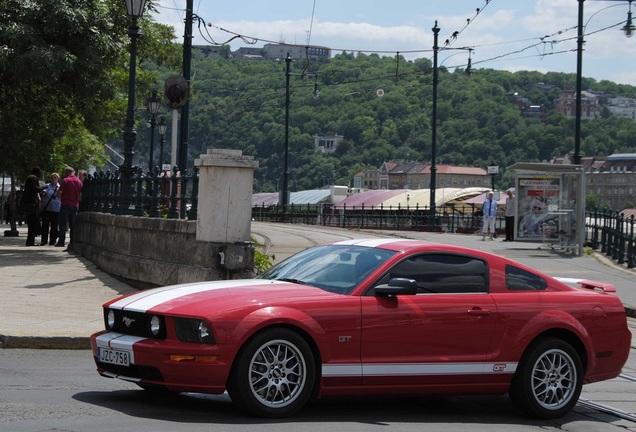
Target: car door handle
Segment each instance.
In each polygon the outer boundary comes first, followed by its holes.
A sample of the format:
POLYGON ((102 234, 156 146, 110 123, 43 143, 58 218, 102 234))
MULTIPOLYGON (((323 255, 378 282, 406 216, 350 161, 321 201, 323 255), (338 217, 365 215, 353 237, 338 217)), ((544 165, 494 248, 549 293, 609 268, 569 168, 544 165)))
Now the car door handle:
POLYGON ((470 309, 466 312, 470 315, 473 315, 482 316, 491 314, 491 311, 488 309, 484 309, 477 307, 470 309))

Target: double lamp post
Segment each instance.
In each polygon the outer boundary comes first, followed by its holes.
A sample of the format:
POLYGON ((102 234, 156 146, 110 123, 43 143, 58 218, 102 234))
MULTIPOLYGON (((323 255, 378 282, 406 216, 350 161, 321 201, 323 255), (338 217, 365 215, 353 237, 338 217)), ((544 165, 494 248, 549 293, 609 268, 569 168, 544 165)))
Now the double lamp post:
MULTIPOLYGON (((133 20, 128 31, 131 40, 127 114, 124 132, 124 160, 120 170, 122 180, 121 189, 121 197, 118 210, 118 214, 131 214, 131 208, 133 189, 133 178, 137 168, 132 165, 134 153, 133 149, 136 141, 137 133, 135 129, 135 106, 136 102, 135 93, 137 42, 142 33, 137 24, 137 20, 143 16, 146 0, 126 0, 127 15, 133 20)), ((160 135, 160 153, 159 170, 164 162, 163 148, 165 143, 164 137, 168 126, 163 116, 158 123, 156 117, 161 107, 162 101, 158 96, 157 91, 153 91, 151 98, 147 102, 149 115, 150 139, 150 148, 148 170, 151 176, 155 171, 154 150, 154 134, 157 123, 160 135)))
POLYGON ((133 189, 133 178, 136 168, 132 164, 134 153, 133 149, 136 139, 137 133, 135 129, 135 91, 136 69, 137 39, 142 34, 137 24, 137 20, 142 17, 145 9, 146 0, 126 0, 127 14, 132 20, 128 33, 131 40, 127 113, 123 137, 124 141, 124 159, 123 163, 120 167, 121 178, 122 178, 120 199, 117 213, 122 214, 131 214, 131 200, 133 189))

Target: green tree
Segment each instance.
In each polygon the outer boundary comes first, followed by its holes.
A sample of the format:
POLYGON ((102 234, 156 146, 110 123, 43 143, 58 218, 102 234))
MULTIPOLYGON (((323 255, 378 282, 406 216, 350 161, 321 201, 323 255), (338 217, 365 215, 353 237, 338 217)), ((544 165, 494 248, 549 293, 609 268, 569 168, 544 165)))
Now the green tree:
MULTIPOLYGON (((290 189, 321 187, 328 176, 349 182, 352 167, 369 166, 378 168, 382 162, 394 158, 431 162, 432 75, 428 58, 410 61, 400 58, 375 55, 342 53, 327 61, 308 59, 295 60, 291 63, 289 132, 290 189), (313 148, 314 135, 328 136, 333 134, 343 135, 344 142, 333 155, 322 155, 313 148), (320 90, 320 98, 313 98, 313 92, 316 82, 320 90), (334 174, 325 175, 332 165, 334 174)), ((494 161, 503 168, 518 162, 542 162, 572 151, 574 147, 574 119, 554 111, 554 101, 566 86, 573 87, 575 74, 528 72, 510 72, 479 68, 472 77, 465 76, 461 70, 449 71, 441 67, 438 91, 437 120, 437 163, 484 167, 494 161), (518 102, 522 99, 533 105, 543 103, 547 113, 540 119, 526 117, 518 102)), ((193 55, 193 68, 197 73, 190 106, 190 129, 189 140, 191 161, 208 148, 236 148, 259 159, 258 186, 273 191, 282 184, 283 150, 285 123, 285 63, 278 61, 255 61, 206 57, 195 51, 193 55)), ((604 156, 616 152, 632 152, 636 149, 630 137, 636 136, 636 123, 627 118, 609 117, 582 121, 581 148, 589 156, 604 156)), ((632 86, 617 86, 584 79, 584 90, 607 90, 618 96, 633 94, 632 86)), ((156 71, 161 78, 170 71, 152 65, 150 57, 144 65, 144 71, 156 71)))
MULTIPOLYGON (((66 163, 77 167, 102 166, 104 161, 103 144, 107 138, 120 133, 125 111, 128 71, 127 66, 129 38, 126 33, 129 25, 124 3, 104 0, 6 0, 0 3, 0 76, 3 83, 0 90, 5 106, 0 112, 0 150, 4 156, 0 159, 0 170, 24 177, 34 165, 40 165, 45 171, 60 170, 66 163)), ((139 43, 140 63, 152 56, 153 64, 175 63, 176 46, 170 42, 174 39, 172 28, 150 22, 147 16, 141 22, 144 34, 139 43)), ((150 71, 140 74, 139 85, 141 91, 156 86, 158 76, 150 71)))
POLYGON ((33 165, 40 165, 45 169, 58 168, 50 166, 51 156, 55 154, 55 142, 65 136, 71 125, 76 125, 78 119, 86 125, 86 131, 100 133, 99 120, 109 105, 100 103, 112 97, 112 80, 107 74, 120 54, 118 40, 112 32, 112 21, 104 2, 86 0, 80 1, 37 0, 31 1, 7 0, 0 3, 0 15, 3 24, 0 28, 0 44, 3 48, 0 53, 0 78, 3 83, 0 90, 5 106, 0 112, 0 150, 3 155, 0 169, 23 177, 33 165))

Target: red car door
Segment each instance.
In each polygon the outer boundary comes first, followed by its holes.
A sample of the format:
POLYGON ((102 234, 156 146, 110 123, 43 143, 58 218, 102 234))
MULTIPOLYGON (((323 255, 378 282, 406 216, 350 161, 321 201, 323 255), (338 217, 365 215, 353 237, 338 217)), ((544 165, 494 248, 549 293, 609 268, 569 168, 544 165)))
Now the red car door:
POLYGON ((402 386, 434 384, 450 385, 483 380, 485 374, 499 374, 504 366, 493 363, 492 340, 497 320, 496 305, 488 292, 488 268, 485 262, 475 258, 450 254, 423 254, 404 260, 395 266, 379 283, 385 283, 394 276, 416 280, 419 294, 413 295, 379 296, 369 295, 362 298, 362 325, 361 356, 363 380, 364 385, 379 385, 402 386))

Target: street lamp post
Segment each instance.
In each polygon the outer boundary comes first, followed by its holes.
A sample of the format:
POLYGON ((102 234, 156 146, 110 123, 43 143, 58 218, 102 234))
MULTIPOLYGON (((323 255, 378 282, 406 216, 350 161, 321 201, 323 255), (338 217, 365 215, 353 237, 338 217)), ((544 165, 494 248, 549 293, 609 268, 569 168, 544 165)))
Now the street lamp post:
POLYGON ((164 156, 163 150, 164 148, 165 138, 165 134, 167 130, 167 126, 164 115, 162 116, 159 121, 158 126, 160 137, 160 151, 159 170, 163 172, 164 156))
POLYGON ((131 26, 129 27, 128 34, 131 40, 128 97, 128 103, 124 134, 123 133, 124 145, 124 162, 120 167, 120 171, 122 180, 121 191, 121 197, 119 203, 118 213, 123 214, 130 214, 130 205, 132 200, 133 186, 133 178, 136 168, 132 166, 132 161, 134 154, 133 148, 136 140, 135 119, 135 94, 136 62, 137 40, 142 33, 137 25, 137 20, 143 16, 145 5, 145 0, 126 0, 127 14, 132 20, 131 26))
POLYGON ((285 127, 284 150, 284 161, 283 184, 281 201, 283 213, 283 222, 287 221, 289 198, 289 187, 288 189, 289 175, 288 163, 289 157, 289 120, 290 98, 290 85, 291 65, 292 59, 289 53, 285 59, 286 65, 286 89, 285 112, 285 127))
POLYGON ((435 232, 435 205, 436 201, 435 197, 436 187, 436 147, 437 125, 437 97, 438 75, 438 53, 439 49, 438 42, 438 36, 440 29, 437 25, 437 21, 435 21, 435 25, 432 29, 434 35, 433 56, 433 71, 432 94, 432 105, 431 128, 432 132, 431 143, 431 157, 430 180, 430 198, 429 207, 430 217, 429 221, 431 232, 435 232))
MULTIPOLYGON (((584 5, 585 0, 578 0, 578 14, 577 37, 577 60, 576 83, 575 116, 575 133, 574 154, 572 159, 572 163, 577 165, 581 164, 581 127, 582 105, 582 62, 584 38, 583 40, 584 27, 583 23, 584 5)), ((631 6, 632 0, 619 0, 622 1, 628 1, 629 7, 626 23, 621 29, 625 34, 630 39, 636 30, 636 26, 634 26, 632 21, 631 6)))
POLYGON ((151 176, 154 171, 154 134, 156 122, 156 115, 160 109, 161 103, 161 99, 158 97, 156 89, 150 98, 147 103, 149 115, 149 121, 151 130, 150 133, 150 146, 149 157, 148 170, 151 176))
POLYGON ((576 86, 575 115, 575 145, 572 163, 577 165, 581 163, 580 147, 581 143, 581 127, 582 81, 582 62, 583 40, 583 18, 584 0, 578 0, 579 4, 578 11, 577 47, 577 63, 576 86))

